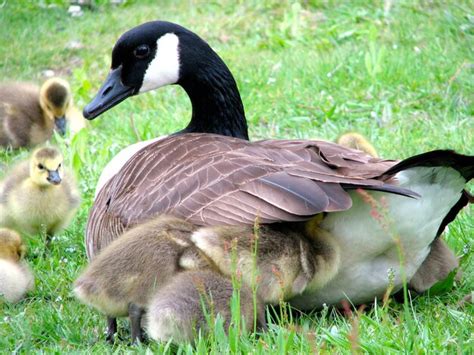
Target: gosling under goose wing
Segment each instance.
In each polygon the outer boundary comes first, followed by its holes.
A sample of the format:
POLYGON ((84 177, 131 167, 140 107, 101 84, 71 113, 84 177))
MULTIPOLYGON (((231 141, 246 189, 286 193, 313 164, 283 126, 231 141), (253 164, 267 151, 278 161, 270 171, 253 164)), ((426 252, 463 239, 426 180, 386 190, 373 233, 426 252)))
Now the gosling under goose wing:
POLYGON ((396 163, 371 158, 362 153, 320 141, 266 141, 254 143, 216 135, 184 134, 166 138, 151 144, 136 153, 123 167, 101 190, 92 209, 87 228, 87 243, 90 256, 114 239, 125 229, 138 222, 160 213, 167 213, 186 218, 197 225, 235 224, 253 224, 257 215, 261 223, 308 220, 311 216, 321 212, 343 211, 351 207, 351 200, 345 189, 362 187, 393 192, 410 196, 416 195, 407 190, 401 189, 374 178, 396 163), (358 167, 362 176, 345 174, 343 170, 350 170, 351 165, 358 167), (339 147, 340 154, 335 154, 339 147))

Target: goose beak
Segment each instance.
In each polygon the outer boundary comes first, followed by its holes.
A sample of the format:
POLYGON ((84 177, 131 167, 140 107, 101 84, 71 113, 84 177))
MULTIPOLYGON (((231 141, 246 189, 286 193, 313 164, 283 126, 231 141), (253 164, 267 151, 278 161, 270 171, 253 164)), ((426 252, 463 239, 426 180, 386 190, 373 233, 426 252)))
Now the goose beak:
POLYGON ((60 184, 62 180, 60 176, 58 171, 56 170, 52 171, 48 171, 48 174, 47 181, 54 185, 58 185, 60 184))
POLYGON ((63 116, 55 118, 55 122, 56 130, 63 136, 65 135, 66 131, 66 120, 64 114, 63 116))
POLYGON ((104 112, 108 110, 134 94, 134 88, 122 84, 121 79, 121 75, 122 67, 120 66, 117 68, 112 70, 107 77, 104 83, 97 94, 91 102, 84 108, 83 113, 84 117, 89 120, 92 120, 104 112))

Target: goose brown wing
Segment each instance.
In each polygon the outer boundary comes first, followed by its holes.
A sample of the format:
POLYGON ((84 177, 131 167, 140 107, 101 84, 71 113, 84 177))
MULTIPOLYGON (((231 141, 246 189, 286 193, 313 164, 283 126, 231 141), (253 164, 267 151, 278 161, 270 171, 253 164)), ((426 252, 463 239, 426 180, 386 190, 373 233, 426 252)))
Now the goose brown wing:
POLYGON ((372 179, 378 177, 381 173, 386 171, 399 161, 375 158, 361 151, 350 149, 334 143, 326 141, 314 140, 263 140, 256 143, 263 146, 267 146, 290 150, 296 152, 304 152, 309 155, 309 161, 319 164, 325 164, 332 175, 336 174, 345 178, 349 177, 357 179, 372 179))
MULTIPOLYGON (((87 228, 87 243, 90 256, 114 239, 125 229, 137 223, 160 213, 166 213, 181 217, 199 225, 216 225, 253 224, 257 215, 261 223, 289 222, 306 220, 316 213, 346 210, 351 206, 351 199, 344 189, 362 187, 380 190, 398 190, 393 186, 375 178, 396 163, 372 158, 362 153, 322 141, 264 141, 252 143, 237 139, 216 135, 192 133, 172 136, 151 144, 138 152, 125 164, 121 171, 102 188, 92 209, 87 228), (352 170, 360 170, 360 175, 354 174, 352 170)), ((394 192, 410 195, 407 191, 399 190, 394 192)))

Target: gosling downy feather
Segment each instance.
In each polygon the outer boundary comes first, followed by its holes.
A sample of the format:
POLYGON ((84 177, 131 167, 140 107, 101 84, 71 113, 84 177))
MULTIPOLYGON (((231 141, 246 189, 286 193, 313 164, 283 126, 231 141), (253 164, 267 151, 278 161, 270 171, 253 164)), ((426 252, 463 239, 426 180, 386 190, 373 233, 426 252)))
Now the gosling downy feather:
MULTIPOLYGON (((228 330, 231 320, 231 301, 234 290, 231 280, 215 272, 207 270, 187 271, 175 276, 171 282, 157 292, 152 298, 146 318, 146 331, 153 340, 166 342, 171 340, 176 343, 191 342, 200 331, 205 332, 209 330, 209 326, 213 326, 212 322, 219 316, 224 320, 224 329, 228 330)), ((263 304, 257 297, 256 309, 254 313, 254 299, 251 291, 246 285, 242 285, 239 292, 240 299, 240 314, 246 331, 253 330, 253 320, 255 313, 257 317, 257 326, 266 327, 263 304)))
POLYGON ((437 282, 445 279, 454 270, 459 267, 459 261, 452 251, 441 238, 438 238, 433 241, 429 254, 415 274, 411 279, 409 283, 410 288, 419 293, 423 292, 429 289, 437 282))
POLYGON ((55 128, 61 135, 65 135, 67 123, 71 126, 73 133, 77 132, 85 126, 85 120, 73 105, 71 90, 67 81, 59 78, 49 78, 41 87, 27 83, 5 83, 0 85, 0 146, 14 148, 37 145, 45 142, 50 139, 55 128))
MULTIPOLYGON (((367 302, 384 293, 389 283, 393 269, 395 290, 402 284, 397 245, 391 232, 399 236, 407 262, 405 270, 408 280, 414 275, 429 253, 432 243, 469 200, 464 184, 474 176, 474 157, 441 150, 420 154, 400 162, 378 159, 328 142, 296 140, 271 140, 251 143, 223 136, 181 132, 176 135, 152 142, 127 155, 127 160, 115 175, 103 180, 105 184, 99 191, 88 221, 86 240, 89 258, 93 256, 130 226, 159 213, 170 213, 199 225, 253 225, 256 216, 263 223, 307 221, 320 212, 329 213, 320 226, 336 238, 341 248, 341 265, 336 276, 322 289, 296 297, 294 303, 303 308, 312 308, 327 304, 335 304, 346 297, 355 303, 367 302), (381 221, 373 217, 371 206, 385 206, 393 226, 388 233, 381 221)), ((139 26, 122 35, 113 51, 111 73, 96 97, 84 110, 84 117, 93 118, 130 96, 169 84, 178 84, 184 87, 193 104, 193 120, 185 131, 221 133, 243 137, 245 119, 236 87, 230 84, 228 70, 222 62, 215 60, 216 54, 195 35, 177 25, 156 21, 139 26), (205 104, 211 105, 210 114, 200 123, 208 108, 205 104)))
POLYGON ((376 149, 373 146, 364 136, 356 132, 347 132, 337 138, 336 143, 345 147, 362 151, 371 156, 377 158, 378 156, 376 149))
POLYGON ((0 228, 0 299, 3 298, 7 301, 12 303, 17 302, 23 298, 25 294, 33 288, 34 278, 28 266, 21 260, 25 254, 26 248, 19 234, 12 230, 4 228, 0 228))
MULTIPOLYGON (((98 257, 93 260, 75 283, 74 292, 81 301, 94 307, 111 318, 129 316, 131 320, 132 340, 141 339, 140 320, 143 313, 147 306, 152 295, 167 283, 177 274, 185 269, 202 268, 209 267, 209 263, 193 245, 190 239, 191 234, 197 227, 181 219, 165 216, 160 216, 129 230, 103 250, 98 257)), ((109 318, 108 340, 112 340, 115 326, 113 320, 109 318)))
POLYGON ((0 186, 0 226, 12 228, 24 234, 35 235, 44 231, 50 237, 68 225, 74 215, 80 200, 79 193, 72 175, 62 167, 63 161, 62 154, 54 147, 43 147, 34 151, 29 159, 20 163, 9 172, 0 186))
POLYGON ((299 231, 296 224, 288 225, 273 224, 260 226, 257 231, 251 226, 222 226, 201 228, 193 234, 191 238, 197 247, 211 259, 222 273, 229 276, 235 273, 241 274, 244 282, 248 285, 252 285, 256 281, 252 278, 257 278, 258 293, 263 302, 275 305, 284 300, 290 299, 304 291, 321 288, 331 280, 336 274, 340 265, 339 248, 334 237, 312 224, 305 232, 303 227, 299 231))

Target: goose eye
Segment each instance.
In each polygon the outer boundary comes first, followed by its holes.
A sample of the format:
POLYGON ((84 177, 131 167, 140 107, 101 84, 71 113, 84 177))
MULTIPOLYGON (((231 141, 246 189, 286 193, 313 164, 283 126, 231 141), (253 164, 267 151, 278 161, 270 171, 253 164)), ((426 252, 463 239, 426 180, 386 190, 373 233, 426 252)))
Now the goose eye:
POLYGON ((148 45, 141 45, 136 48, 135 47, 134 53, 133 51, 135 57, 139 59, 143 59, 147 57, 149 55, 150 51, 150 49, 148 45))
POLYGON ((42 164, 38 164, 37 168, 38 166, 38 169, 43 170, 44 170, 44 166, 42 164))

